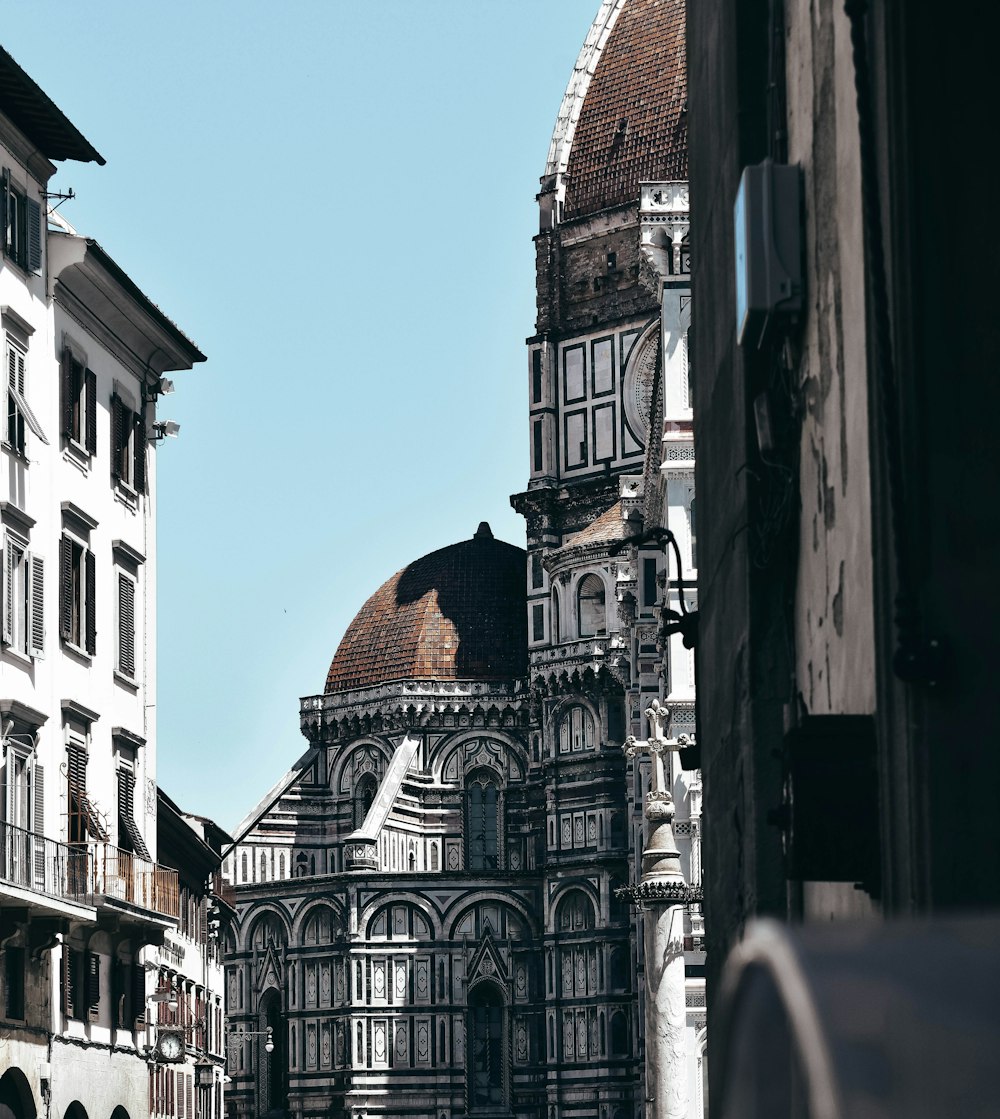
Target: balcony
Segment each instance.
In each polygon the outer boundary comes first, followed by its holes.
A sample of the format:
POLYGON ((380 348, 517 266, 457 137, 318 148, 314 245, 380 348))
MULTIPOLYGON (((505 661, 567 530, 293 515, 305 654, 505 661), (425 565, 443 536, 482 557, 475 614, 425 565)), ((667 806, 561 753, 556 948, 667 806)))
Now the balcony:
POLYGON ((66 844, 0 821, 0 895, 37 909, 61 910, 65 905, 90 908, 96 905, 120 903, 156 916, 156 923, 166 924, 179 918, 179 889, 177 872, 136 856, 109 843, 85 844, 66 844))
POLYGON ((0 821, 0 895, 27 907, 44 911, 64 912, 66 906, 90 908, 92 904, 89 892, 91 852, 86 848, 74 847, 0 821))
POLYGON ((120 902, 174 921, 179 918, 180 910, 178 871, 154 863, 108 843, 98 843, 90 847, 90 896, 96 905, 103 901, 120 902))

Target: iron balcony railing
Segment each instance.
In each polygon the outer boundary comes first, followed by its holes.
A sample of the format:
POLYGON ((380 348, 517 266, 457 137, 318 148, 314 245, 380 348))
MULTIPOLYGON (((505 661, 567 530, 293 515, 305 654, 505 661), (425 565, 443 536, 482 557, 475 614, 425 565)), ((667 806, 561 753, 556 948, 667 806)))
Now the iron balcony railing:
POLYGON ((179 918, 180 906, 178 875, 177 871, 154 863, 108 843, 99 843, 93 846, 93 872, 91 893, 96 897, 106 897, 129 903, 147 910, 175 919, 179 918))
POLYGON ((67 844, 40 835, 0 821, 0 882, 53 898, 72 902, 92 904, 103 897, 118 900, 176 920, 180 912, 178 875, 176 871, 159 865, 105 842, 93 844, 67 844))
POLYGON ((85 846, 79 847, 57 841, 20 828, 6 822, 0 822, 0 881, 16 887, 57 899, 86 904, 89 895, 91 851, 85 846))

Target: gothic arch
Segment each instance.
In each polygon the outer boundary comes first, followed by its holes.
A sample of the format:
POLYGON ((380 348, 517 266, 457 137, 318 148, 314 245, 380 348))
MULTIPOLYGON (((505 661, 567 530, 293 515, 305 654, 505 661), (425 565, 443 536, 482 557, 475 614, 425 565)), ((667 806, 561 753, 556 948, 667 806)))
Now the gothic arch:
POLYGON ((429 760, 429 768, 437 781, 443 784, 463 783, 464 774, 483 765, 492 767, 502 774, 504 783, 524 781, 530 764, 527 746, 514 736, 502 730, 490 727, 485 730, 481 728, 467 730, 450 737, 433 752, 429 760), (490 746, 496 746, 500 748, 490 760, 490 746), (486 750, 477 747, 479 742, 486 744, 486 750))
POLYGON ((372 941, 384 939, 388 941, 426 941, 432 938, 432 924, 423 909, 419 906, 396 899, 379 907, 372 915, 366 926, 366 939, 372 941))
POLYGON ((265 904, 260 906, 256 906, 246 915, 242 938, 242 950, 247 951, 253 951, 254 943, 258 930, 270 919, 274 921, 280 934, 280 938, 276 938, 276 943, 282 946, 288 945, 290 938, 290 930, 288 917, 277 905, 265 904))
POLYGON ((449 939, 461 939, 462 934, 458 930, 459 925, 470 912, 482 906, 498 906, 501 910, 509 910, 524 927, 523 939, 535 939, 539 932, 532 914, 522 900, 518 897, 500 894, 494 891, 485 890, 459 898, 445 913, 443 923, 447 929, 449 939))
POLYGON ((291 933, 290 943, 297 945, 306 944, 311 922, 325 913, 329 914, 330 930, 330 939, 310 941, 308 943, 331 943, 339 938, 343 933, 345 924, 342 907, 332 900, 322 899, 307 905, 298 913, 293 922, 291 933))
POLYGON ((573 623, 576 635, 580 638, 602 636, 607 636, 610 630, 608 605, 613 599, 605 573, 595 569, 589 569, 580 572, 572 585, 573 623))
MULTIPOLYGON (((383 741, 373 736, 365 736, 354 741, 344 750, 334 768, 331 778, 330 787, 333 792, 346 795, 351 792, 355 773, 356 755, 371 750, 378 756, 372 759, 374 768, 369 771, 374 773, 377 781, 380 781, 391 759, 392 749, 383 741)), ((368 771, 366 766, 362 771, 368 771)))
POLYGON ((360 911, 357 928, 365 930, 365 936, 370 935, 370 931, 377 917, 384 911, 390 910, 393 905, 409 905, 426 921, 429 930, 428 939, 437 940, 442 937, 442 922, 440 913, 431 900, 421 895, 410 892, 394 892, 390 899, 384 893, 370 902, 360 911))
POLYGON ((584 897, 591 908, 593 915, 593 928, 598 926, 601 911, 599 894, 593 884, 585 879, 577 878, 565 881, 557 892, 550 900, 548 919, 550 932, 558 931, 558 913, 565 900, 573 895, 580 895, 584 897))

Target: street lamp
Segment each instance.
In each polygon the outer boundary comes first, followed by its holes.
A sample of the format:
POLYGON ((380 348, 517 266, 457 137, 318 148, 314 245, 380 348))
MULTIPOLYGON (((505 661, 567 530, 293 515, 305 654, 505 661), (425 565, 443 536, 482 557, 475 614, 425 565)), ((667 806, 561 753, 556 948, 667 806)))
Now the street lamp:
POLYGON ((270 1055, 274 1050, 273 1031, 273 1027, 268 1026, 263 1030, 252 1031, 241 1028, 237 1029, 230 1033, 227 1039, 227 1043, 231 1046, 236 1045, 248 1038, 264 1036, 265 1040, 264 1049, 266 1053, 270 1055))

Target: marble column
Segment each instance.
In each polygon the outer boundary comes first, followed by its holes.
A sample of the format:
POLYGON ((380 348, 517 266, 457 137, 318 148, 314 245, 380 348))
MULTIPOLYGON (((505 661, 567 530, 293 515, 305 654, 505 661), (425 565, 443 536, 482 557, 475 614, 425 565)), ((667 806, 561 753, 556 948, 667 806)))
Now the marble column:
POLYGON ((687 1119, 688 1056, 686 1050, 686 1019, 684 938, 684 915, 689 893, 681 868, 680 857, 673 834, 674 802, 668 786, 669 763, 663 755, 680 748, 681 743, 667 739, 663 730, 669 721, 669 711, 655 700, 646 713, 651 732, 648 741, 638 741, 630 737, 623 746, 628 758, 647 752, 652 759, 652 781, 644 806, 646 829, 639 884, 630 888, 630 894, 644 909, 644 927, 646 1119, 687 1119))

